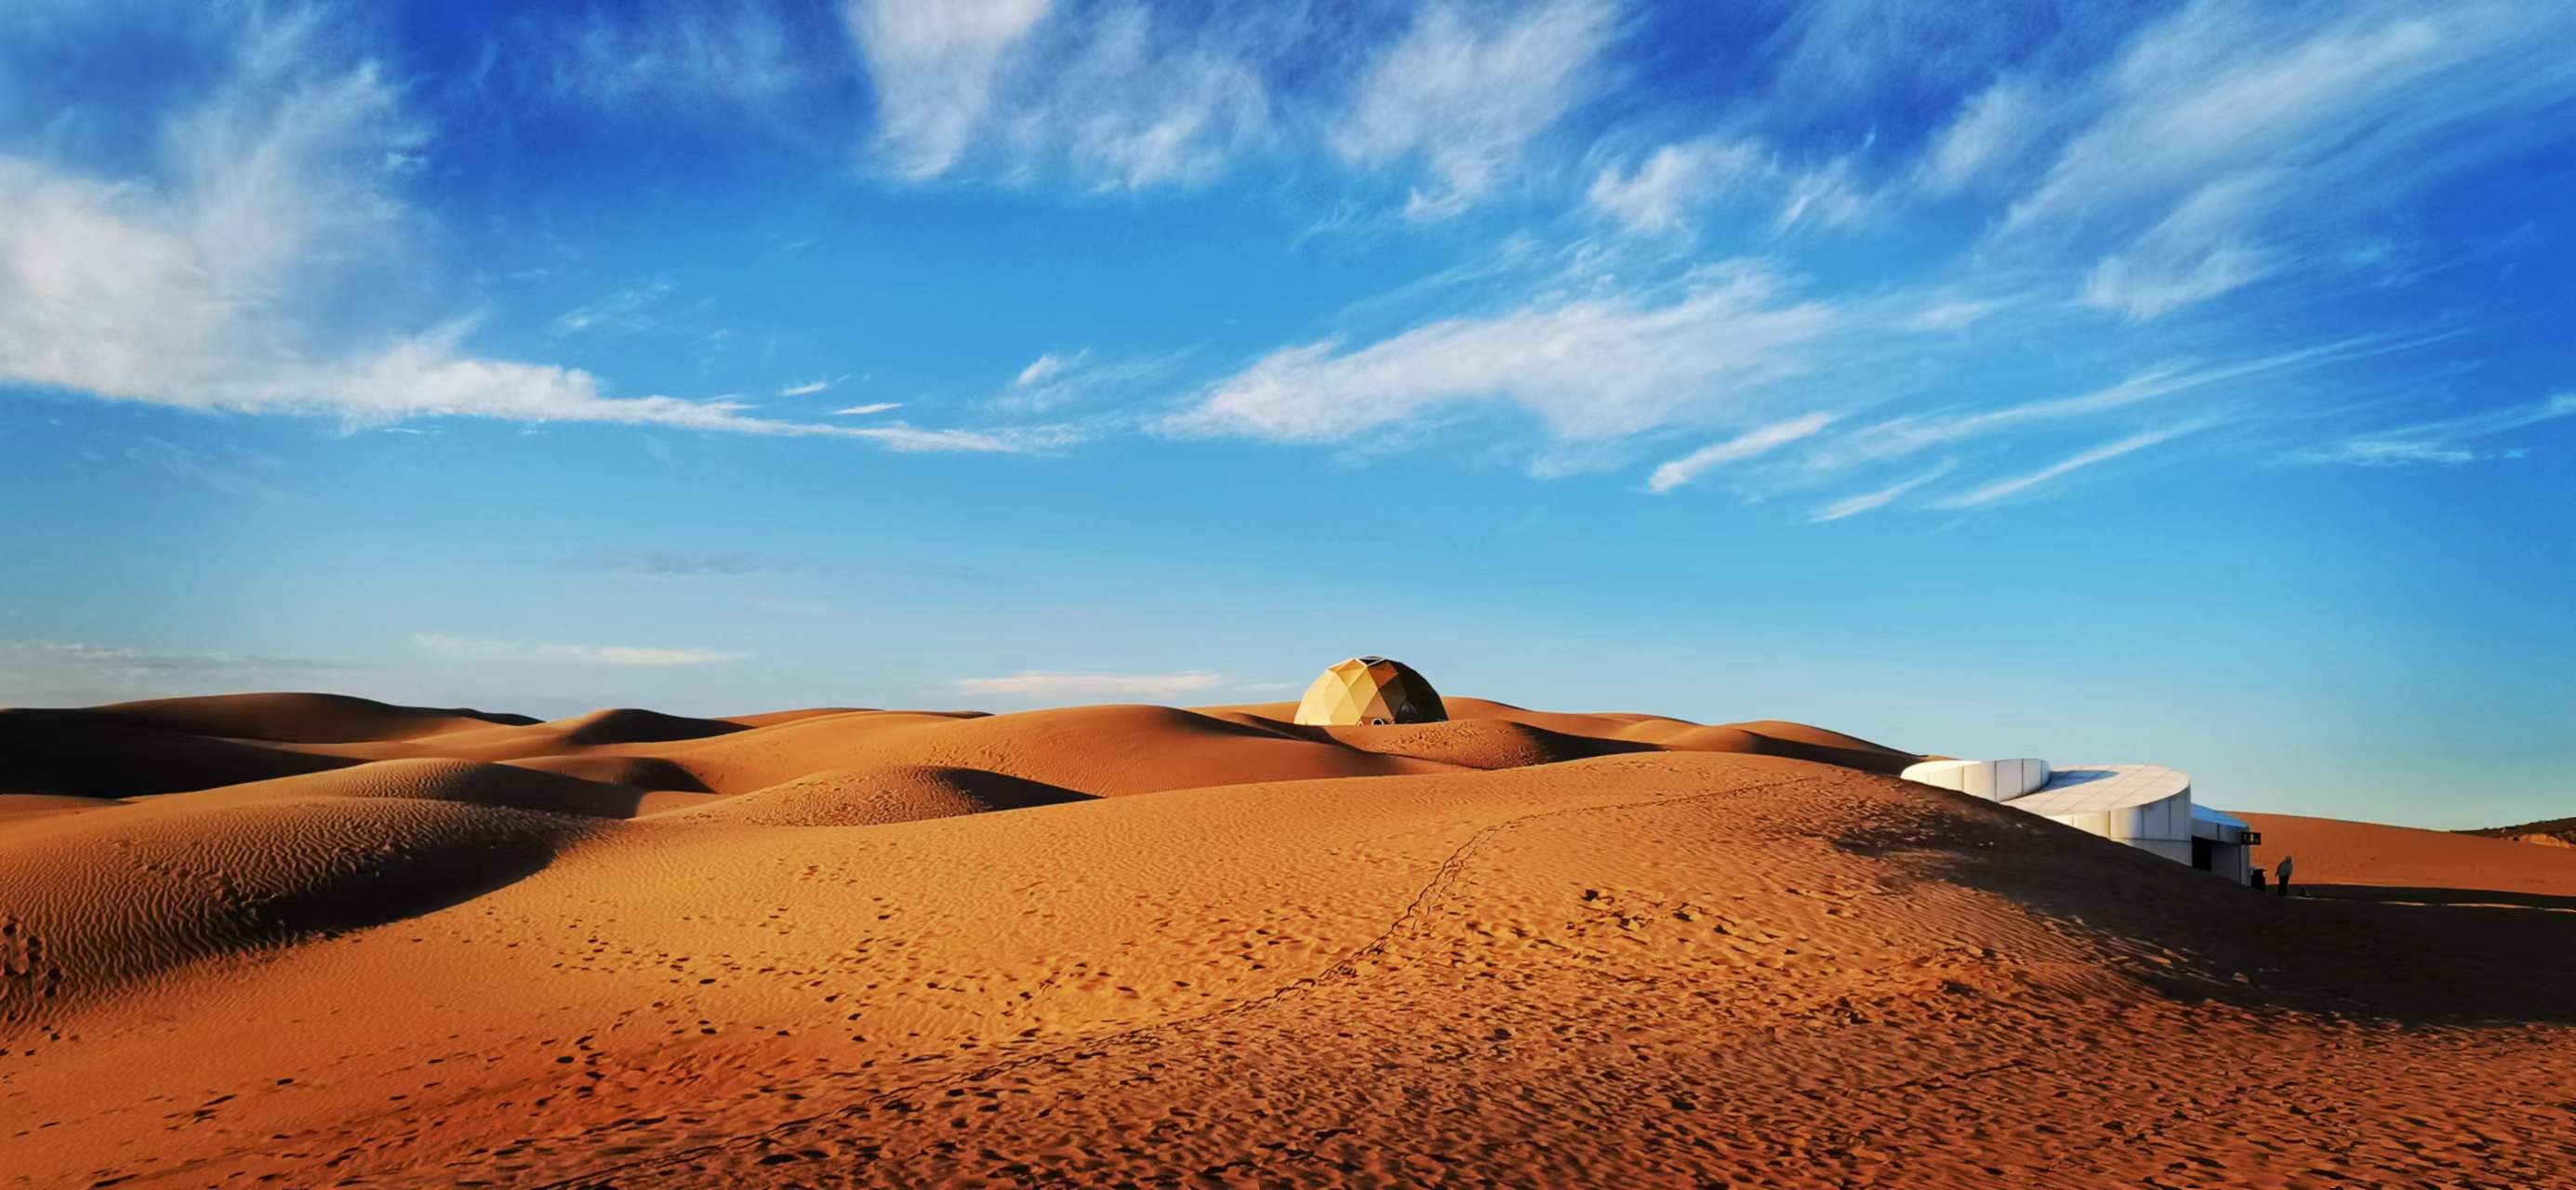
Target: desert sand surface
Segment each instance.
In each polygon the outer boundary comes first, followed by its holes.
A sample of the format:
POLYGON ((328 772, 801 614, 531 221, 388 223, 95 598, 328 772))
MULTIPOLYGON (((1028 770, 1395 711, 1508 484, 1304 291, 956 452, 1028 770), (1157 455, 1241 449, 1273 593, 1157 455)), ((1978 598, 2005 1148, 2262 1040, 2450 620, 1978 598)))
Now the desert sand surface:
MULTIPOLYGON (((2517 907, 2269 897, 2010 809, 1895 779, 1913 755, 1802 724, 1536 712, 1458 697, 1446 724, 1324 729, 1289 724, 1290 706, 1072 708, 1007 715, 831 709, 697 719, 619 708, 556 721, 281 693, 0 714, 0 1186, 1614 1185, 1619 1186, 2537 1186, 2576 1185, 2576 914, 2517 907)), ((2302 879, 2559 894, 2573 853, 2449 835, 2465 852, 2329 820, 2256 816, 2270 846, 2295 849, 2302 879), (2501 847, 2562 863, 2495 877, 2501 847)))
POLYGON ((2270 866, 2286 855, 2294 857, 2294 888, 2315 894, 2370 899, 2414 899, 2440 902, 2518 904, 2576 910, 2576 849, 2486 836, 2283 814, 2249 814, 2241 816, 2263 834, 2264 844, 2254 850, 2255 863, 2270 866))

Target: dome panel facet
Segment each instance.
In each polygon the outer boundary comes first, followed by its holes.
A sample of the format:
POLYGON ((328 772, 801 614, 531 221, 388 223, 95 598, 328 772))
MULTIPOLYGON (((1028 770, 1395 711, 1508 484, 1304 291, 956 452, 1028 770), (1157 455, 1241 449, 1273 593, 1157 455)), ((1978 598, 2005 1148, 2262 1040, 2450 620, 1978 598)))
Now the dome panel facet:
POLYGON ((1446 709, 1435 689, 1417 672, 1398 661, 1366 655, 1346 660, 1327 669, 1308 689, 1296 712, 1295 723, 1314 725, 1354 725, 1435 722, 1447 720, 1446 709))

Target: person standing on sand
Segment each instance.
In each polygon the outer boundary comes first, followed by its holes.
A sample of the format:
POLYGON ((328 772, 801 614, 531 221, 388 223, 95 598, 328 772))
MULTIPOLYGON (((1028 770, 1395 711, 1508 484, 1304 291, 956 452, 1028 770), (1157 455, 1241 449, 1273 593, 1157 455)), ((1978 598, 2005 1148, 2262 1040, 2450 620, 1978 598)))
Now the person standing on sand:
POLYGON ((2275 867, 2275 876, 2279 890, 2278 896, 2288 897, 2294 862, 2293 857, 2285 855, 2275 867))

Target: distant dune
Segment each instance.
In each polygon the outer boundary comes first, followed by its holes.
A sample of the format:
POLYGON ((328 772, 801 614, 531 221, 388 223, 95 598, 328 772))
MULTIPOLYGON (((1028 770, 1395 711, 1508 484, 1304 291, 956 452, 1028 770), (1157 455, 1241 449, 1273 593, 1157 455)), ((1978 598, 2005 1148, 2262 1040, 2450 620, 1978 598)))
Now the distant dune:
MULTIPOLYGON (((2363 888, 2419 890, 2428 899, 2452 901, 2481 899, 2471 894, 2487 892, 2542 898, 2563 898, 2576 909, 2576 849, 2556 848, 2474 835, 2278 814, 2241 815, 2263 833, 2264 845, 2255 851, 2255 862, 2269 866, 2285 854, 2294 857, 2294 885, 2353 886, 2354 896, 2363 888)), ((2369 894, 2394 898, 2394 891, 2369 894)))
POLYGON ((1078 707, 1004 715, 828 708, 695 719, 621 708, 558 720, 271 693, 0 715, 0 1186, 1618 1185, 1623 1186, 2576 1185, 2576 850, 2320 819, 2248 814, 2316 898, 2267 897, 2024 813, 1893 778, 1918 755, 1805 724, 1548 712, 1452 697, 1450 722, 1354 728, 1295 725, 1291 705, 1078 707))
POLYGON ((2559 818, 2503 827, 2478 829, 2459 833, 2506 839, 2543 846, 2576 848, 2576 818, 2559 818))

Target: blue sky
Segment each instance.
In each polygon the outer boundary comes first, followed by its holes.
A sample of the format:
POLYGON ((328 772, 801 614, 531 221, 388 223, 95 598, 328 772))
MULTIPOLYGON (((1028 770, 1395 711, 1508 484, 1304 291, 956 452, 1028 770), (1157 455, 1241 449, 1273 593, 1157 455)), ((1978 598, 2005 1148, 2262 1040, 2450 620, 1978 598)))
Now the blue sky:
POLYGON ((2576 164, 2576 8, 2516 3, 1865 4, 1329 3, 1211 6, 994 0, 978 4, 170 5, 33 0, 0 17, 0 703, 57 704, 218 689, 315 688, 552 715, 608 704, 716 714, 805 704, 1012 707, 1091 701, 1222 702, 1291 697, 1321 665, 1360 651, 1403 656, 1448 690, 1553 707, 1805 719, 1925 751, 2179 764, 2214 804, 2464 827, 2576 813, 2559 754, 2576 726, 2576 482, 2569 183, 2576 164))

